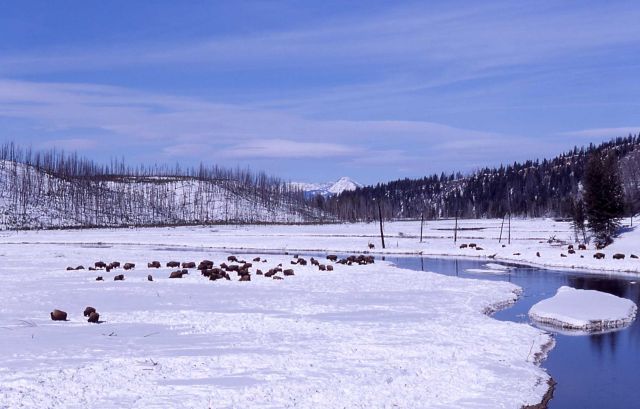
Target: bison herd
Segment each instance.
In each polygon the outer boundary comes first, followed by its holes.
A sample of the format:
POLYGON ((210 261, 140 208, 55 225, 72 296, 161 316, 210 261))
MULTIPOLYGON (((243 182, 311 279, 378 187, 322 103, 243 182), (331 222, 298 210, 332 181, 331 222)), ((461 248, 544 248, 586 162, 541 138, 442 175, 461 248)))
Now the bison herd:
MULTIPOLYGON (((560 257, 567 258, 569 253, 569 255, 573 255, 577 254, 574 245, 567 245, 567 254, 563 253, 560 253, 560 257)), ((473 242, 468 244, 464 243, 459 246, 460 249, 473 248, 477 250, 481 250, 483 249, 473 242)), ((612 254, 612 258, 616 260, 620 260, 625 259, 625 254, 620 253, 612 254)), ((597 252, 592 255, 596 259, 605 259, 605 254, 601 252, 597 252)), ((587 250, 587 246, 584 244, 577 244, 577 250, 582 251, 587 250)), ((630 258, 634 259, 638 259, 638 255, 632 254, 631 253, 630 258)), ((536 257, 541 257, 540 252, 536 252, 536 257)), ((522 254, 519 253, 513 253, 514 256, 518 256, 522 254)), ((584 258, 584 256, 580 254, 580 258, 584 258)), ((488 256, 493 258, 495 256, 488 256)))
MULTIPOLYGON (((169 273, 168 278, 177 279, 189 274, 192 269, 199 271, 200 275, 212 281, 221 280, 231 280, 234 272, 241 282, 251 281, 252 273, 258 276, 275 280, 282 280, 286 277, 295 276, 295 271, 291 268, 286 269, 280 264, 263 272, 263 269, 254 268, 254 264, 260 263, 265 265, 268 261, 260 257, 253 258, 251 263, 234 255, 226 257, 226 261, 216 264, 210 260, 202 260, 197 264, 191 261, 186 262, 170 261, 165 264, 166 268, 177 269, 169 273)), ((360 265, 374 264, 375 260, 372 255, 352 255, 342 258, 335 255, 327 255, 325 263, 311 256, 309 260, 294 254, 291 265, 307 266, 309 264, 316 267, 320 271, 335 271, 332 263, 350 266, 355 264, 360 265)), ((94 271, 108 271, 121 268, 128 271, 135 269, 136 265, 132 263, 111 262, 97 261, 87 270, 94 271)), ((84 312, 85 317, 88 317, 88 322, 99 323, 99 315, 93 307, 87 307, 84 312)), ((66 312, 55 309, 51 314, 51 320, 66 321, 67 317, 66 312)), ((159 269, 163 265, 158 261, 147 262, 147 269, 159 269)), ((113 281, 125 281, 125 274, 118 274, 113 277, 113 281)), ((67 267, 67 270, 84 270, 83 266, 67 267)), ((95 281, 104 281, 104 277, 101 275, 96 277, 95 281)), ((148 273, 147 281, 154 281, 153 276, 148 273)))
MULTIPOLYGON (((250 262, 240 259, 236 255, 231 255, 223 262, 217 265, 212 260, 203 260, 197 264, 191 261, 187 262, 171 261, 165 263, 165 267, 177 269, 169 273, 168 278, 177 279, 189 274, 191 269, 199 270, 201 275, 212 281, 223 279, 232 280, 230 273, 235 273, 239 281, 251 281, 253 263, 267 263, 267 260, 257 256, 250 262)), ((317 259, 312 257, 308 260, 296 254, 290 262, 291 265, 307 266, 308 264, 317 267, 319 271, 334 271, 334 267, 331 263, 340 264, 350 266, 355 264, 360 265, 374 264, 374 257, 370 255, 352 255, 342 258, 335 255, 326 255, 326 262, 322 263, 317 259)), ((255 275, 278 280, 295 274, 294 269, 284 269, 281 263, 275 267, 267 270, 255 269, 255 275), (277 276, 279 272, 283 276, 277 276)), ((136 266, 134 263, 127 263, 96 261, 89 271, 110 271, 114 269, 134 270, 136 266)), ((147 269, 159 269, 163 265, 158 261, 147 262, 147 269)), ((113 281, 125 281, 125 274, 118 274, 113 277, 113 281)), ((67 267, 67 270, 83 270, 83 266, 67 267)), ((96 277, 95 281, 104 281, 104 277, 101 275, 96 277)), ((149 274, 146 280, 154 281, 153 275, 149 274)))

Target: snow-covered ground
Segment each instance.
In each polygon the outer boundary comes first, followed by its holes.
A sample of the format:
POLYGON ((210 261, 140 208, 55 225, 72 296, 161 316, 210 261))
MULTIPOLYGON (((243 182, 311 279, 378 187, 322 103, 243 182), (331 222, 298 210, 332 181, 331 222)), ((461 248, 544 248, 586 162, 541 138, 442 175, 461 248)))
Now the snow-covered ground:
MULTIPOLYGON (((552 340, 547 334, 528 325, 494 320, 482 312, 514 302, 518 288, 510 283, 463 279, 398 269, 378 259, 374 265, 350 266, 335 264, 335 272, 320 272, 315 266, 290 266, 291 256, 264 253, 266 249, 363 251, 374 240, 376 224, 319 226, 263 226, 26 232, 3 232, 0 241, 0 352, 0 408, 119 407, 291 407, 314 408, 356 407, 515 408, 538 402, 547 389, 548 374, 535 364, 540 350, 552 340), (151 261, 224 261, 231 252, 223 247, 252 249, 241 258, 265 257, 269 261, 253 267, 265 270, 279 263, 295 269, 295 276, 275 280, 253 275, 251 282, 209 281, 195 272, 181 279, 167 279, 170 269, 149 270, 144 266, 151 261), (130 272, 65 271, 66 266, 89 265, 98 260, 136 262, 137 268, 130 272), (89 305, 98 309, 104 324, 88 324, 81 312, 89 305), (52 322, 48 315, 55 307, 69 312, 69 322, 52 322), (112 276, 124 272, 126 280, 114 282, 112 276), (94 281, 99 273, 106 281, 94 281), (153 273, 153 283, 145 278, 153 273)), ((448 241, 432 237, 422 245, 407 235, 415 234, 416 223, 388 224, 388 251, 425 252, 430 246, 445 250, 448 241)))
MULTIPOLYGON (((374 254, 421 254, 427 256, 475 257, 519 264, 527 264, 558 269, 576 269, 636 276, 640 271, 640 259, 631 256, 640 256, 640 228, 627 226, 613 244, 602 250, 596 250, 593 245, 588 245, 586 250, 578 250, 573 229, 569 223, 547 219, 515 219, 511 221, 511 244, 509 240, 508 224, 505 220, 500 242, 501 219, 483 219, 479 220, 458 220, 457 242, 454 244, 454 220, 426 221, 423 231, 423 242, 419 243, 421 221, 385 222, 386 249, 382 250, 379 234, 379 225, 374 223, 311 225, 283 225, 180 227, 167 229, 159 236, 156 229, 105 229, 89 235, 72 230, 52 232, 0 232, 0 243, 42 242, 61 243, 81 243, 87 239, 107 243, 135 243, 154 244, 170 240, 172 245, 213 249, 282 250, 299 251, 370 252, 374 254), (618 252, 624 254, 625 258, 619 261, 611 257, 618 252), (596 259, 592 256, 597 252, 605 253, 605 259, 596 259), (576 254, 570 254, 567 247, 572 243, 576 248, 576 254), (473 247, 459 248, 463 244, 477 244, 473 247), (372 244, 376 247, 370 250, 367 244, 372 244)), ((629 225, 628 218, 622 224, 629 225)))
POLYGON ((634 302, 625 298, 621 298, 614 295, 598 291, 577 289, 564 286, 558 289, 557 294, 550 298, 541 301, 531 307, 529 315, 532 319, 538 322, 567 329, 593 331, 605 331, 630 325, 636 317, 637 307, 634 302))

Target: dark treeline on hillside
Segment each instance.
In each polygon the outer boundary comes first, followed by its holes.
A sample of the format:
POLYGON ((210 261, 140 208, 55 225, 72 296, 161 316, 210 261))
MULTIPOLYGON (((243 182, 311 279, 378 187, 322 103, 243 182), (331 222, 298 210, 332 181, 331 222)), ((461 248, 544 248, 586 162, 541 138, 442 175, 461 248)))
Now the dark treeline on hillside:
POLYGON ((326 200, 317 197, 317 205, 344 220, 355 221, 368 221, 378 218, 377 201, 381 204, 384 219, 418 218, 423 216, 427 219, 453 217, 474 218, 502 217, 509 212, 515 216, 538 217, 543 216, 572 217, 575 203, 583 195, 581 186, 588 158, 593 154, 612 154, 616 159, 625 192, 629 212, 638 211, 640 175, 640 135, 623 137, 595 146, 576 148, 551 160, 531 160, 497 168, 484 168, 468 176, 457 174, 428 176, 421 179, 403 179, 357 189, 326 200))
POLYGON ((241 169, 230 170, 213 165, 188 168, 162 166, 130 167, 123 161, 114 160, 108 164, 99 164, 88 159, 54 150, 37 152, 8 143, 0 147, 0 228, 34 228, 108 226, 142 226, 219 223, 298 222, 319 220, 321 213, 307 203, 302 192, 281 179, 241 169))

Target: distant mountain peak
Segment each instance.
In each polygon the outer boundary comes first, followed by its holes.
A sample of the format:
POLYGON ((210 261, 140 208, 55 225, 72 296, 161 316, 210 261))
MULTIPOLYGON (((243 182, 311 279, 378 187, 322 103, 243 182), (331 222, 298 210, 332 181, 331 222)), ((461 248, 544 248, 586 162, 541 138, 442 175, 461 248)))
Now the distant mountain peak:
POLYGON ((297 187, 305 192, 309 196, 321 195, 324 196, 330 196, 337 195, 345 191, 350 191, 363 186, 348 177, 344 176, 334 182, 322 183, 314 183, 292 182, 292 185, 297 187))

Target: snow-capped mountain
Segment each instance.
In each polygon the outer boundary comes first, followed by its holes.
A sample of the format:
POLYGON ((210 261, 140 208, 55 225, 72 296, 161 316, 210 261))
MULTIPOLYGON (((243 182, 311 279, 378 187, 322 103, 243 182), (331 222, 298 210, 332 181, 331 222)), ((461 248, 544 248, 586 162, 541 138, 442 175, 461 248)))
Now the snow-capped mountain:
POLYGON ((350 191, 363 186, 348 177, 342 177, 335 182, 321 183, 316 183, 292 182, 292 185, 302 190, 309 196, 313 196, 317 195, 328 196, 337 195, 345 191, 350 191))

